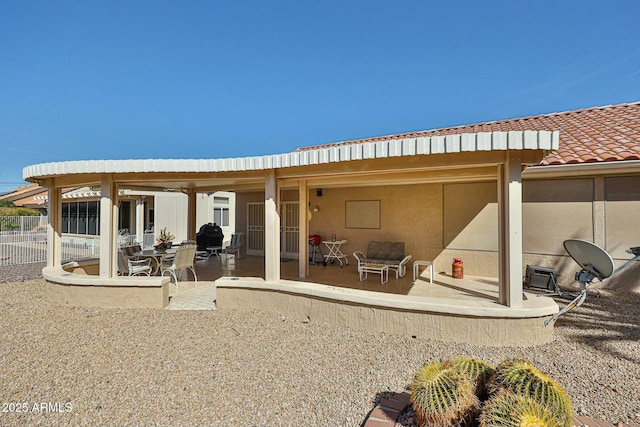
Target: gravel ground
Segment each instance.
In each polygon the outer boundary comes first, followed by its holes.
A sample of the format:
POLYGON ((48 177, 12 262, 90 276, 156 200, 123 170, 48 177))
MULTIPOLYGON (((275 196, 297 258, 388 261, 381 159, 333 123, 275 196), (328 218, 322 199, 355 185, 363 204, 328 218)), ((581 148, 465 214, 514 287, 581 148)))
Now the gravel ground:
POLYGON ((42 269, 45 267, 46 263, 33 263, 29 264, 5 266, 0 266, 0 283, 13 282, 17 282, 40 278, 42 278, 42 269))
POLYGON ((447 344, 381 334, 371 334, 314 322, 305 322, 272 314, 229 310, 189 311, 66 308, 46 299, 43 279, 14 281, 18 278, 38 277, 40 272, 24 266, 0 269, 0 404, 0 426, 48 425, 259 426, 360 426, 377 401, 390 392, 401 391, 410 383, 413 373, 425 363, 466 354, 496 364, 508 357, 525 357, 553 376, 567 390, 578 413, 615 422, 640 420, 640 294, 605 293, 599 298, 588 298, 584 306, 559 320, 555 328, 556 338, 552 344, 530 348, 490 348, 457 344, 447 344))

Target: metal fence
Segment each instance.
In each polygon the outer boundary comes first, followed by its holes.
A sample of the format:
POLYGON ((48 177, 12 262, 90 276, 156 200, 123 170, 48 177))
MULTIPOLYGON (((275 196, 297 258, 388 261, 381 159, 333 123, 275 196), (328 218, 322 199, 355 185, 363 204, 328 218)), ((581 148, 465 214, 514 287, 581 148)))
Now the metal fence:
MULTIPOLYGON (((47 230, 43 228, 36 231, 0 231, 0 266, 17 265, 43 262, 47 261, 47 230)), ((81 258, 96 257, 100 255, 100 243, 99 236, 67 236, 63 235, 61 240, 62 252, 61 258, 63 262, 81 258)), ((118 246, 123 246, 136 243, 136 235, 122 235, 118 237, 118 246)), ((148 248, 154 245, 154 234, 144 234, 142 247, 148 248)))
POLYGON ((37 231, 41 229, 45 229, 48 223, 48 216, 0 216, 0 232, 13 231, 24 232, 33 231, 37 231))

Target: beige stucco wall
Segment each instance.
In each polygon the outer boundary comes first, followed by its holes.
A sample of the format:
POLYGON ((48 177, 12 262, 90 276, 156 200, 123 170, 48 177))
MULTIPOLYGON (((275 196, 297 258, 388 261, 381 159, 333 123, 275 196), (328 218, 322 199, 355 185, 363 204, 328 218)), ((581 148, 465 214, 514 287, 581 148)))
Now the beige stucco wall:
MULTIPOLYGON (((309 226, 309 234, 318 234, 328 241, 335 230, 338 240, 348 240, 342 249, 353 261, 352 252, 357 251, 366 251, 369 240, 396 241, 405 242, 405 252, 412 255, 414 260, 435 260, 442 251, 443 209, 443 188, 441 184, 416 184, 412 185, 341 188, 322 188, 322 195, 318 196, 315 188, 309 190, 309 203, 311 208, 317 206, 319 211, 312 214, 309 226), (358 200, 380 200, 380 228, 374 229, 346 228, 345 223, 345 202, 358 200)), ((264 193, 252 192, 237 193, 237 214, 236 223, 238 231, 247 231, 247 202, 264 202, 264 193)), ((297 191, 282 191, 282 201, 297 200, 297 191)))
POLYGON ((55 303, 71 306, 88 307, 148 308, 160 309, 168 306, 170 277, 148 277, 144 276, 128 277, 102 278, 92 274, 98 260, 84 260, 79 262, 70 263, 62 267, 44 267, 43 276, 47 283, 45 290, 48 298, 55 303))
POLYGON ((309 226, 309 234, 319 234, 324 239, 329 240, 334 231, 338 240, 346 239, 347 243, 342 248, 344 253, 351 255, 354 251, 366 252, 368 242, 372 240, 405 242, 405 253, 413 255, 413 259, 433 260, 441 251, 442 247, 443 214, 442 209, 442 184, 418 184, 410 185, 379 187, 330 188, 323 188, 322 196, 318 197, 315 190, 310 192, 310 206, 319 206, 319 212, 313 214, 309 226), (380 200, 380 229, 345 228, 345 202, 357 200, 380 200))
MULTIPOLYGON (((551 299, 549 304, 520 310, 501 306, 496 303, 423 298, 354 290, 338 290, 330 286, 306 283, 303 288, 294 282, 270 284, 256 278, 243 278, 233 281, 228 278, 222 278, 216 281, 217 305, 218 309, 258 309, 298 319, 334 324, 355 329, 451 342, 467 343, 489 346, 516 346, 525 347, 546 344, 553 340, 553 326, 545 326, 544 322, 558 309, 551 299)), ((543 299, 534 299, 532 303, 541 304, 543 299)))
MULTIPOLYGON (((498 231, 497 186, 494 182, 475 183, 425 184, 340 188, 322 188, 322 196, 318 196, 315 188, 309 189, 309 203, 311 208, 317 206, 320 211, 313 213, 309 226, 309 234, 318 234, 329 240, 334 230, 338 239, 348 240, 342 249, 349 255, 358 250, 365 251, 369 240, 402 241, 406 242, 406 253, 412 255, 414 259, 434 260, 435 271, 450 273, 453 256, 463 258, 466 275, 497 277, 499 268, 497 255, 498 231), (354 200, 380 200, 380 228, 374 229, 345 228, 345 202, 354 200)), ((637 219, 640 215, 640 176, 610 177, 598 176, 555 179, 528 179, 523 182, 523 278, 527 264, 555 268, 558 272, 560 285, 566 287, 578 286, 573 277, 579 267, 565 252, 563 242, 567 239, 583 239, 593 241, 611 253, 617 265, 632 257, 624 251, 630 247, 640 246, 640 229, 637 225, 637 219)), ((640 291, 640 279, 638 267, 628 269, 612 278, 605 286, 609 288, 640 291)), ((264 202, 264 193, 239 193, 238 198, 238 230, 246 229, 246 202, 264 202)), ((296 191, 284 191, 282 200, 297 200, 296 191)))

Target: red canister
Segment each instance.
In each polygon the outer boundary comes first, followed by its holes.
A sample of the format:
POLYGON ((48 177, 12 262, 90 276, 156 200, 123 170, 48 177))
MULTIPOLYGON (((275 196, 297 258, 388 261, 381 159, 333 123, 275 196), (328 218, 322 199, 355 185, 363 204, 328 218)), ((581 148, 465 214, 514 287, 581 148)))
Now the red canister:
POLYGON ((461 258, 455 258, 453 259, 452 270, 452 277, 456 279, 462 279, 463 277, 463 273, 464 267, 463 262, 461 258))

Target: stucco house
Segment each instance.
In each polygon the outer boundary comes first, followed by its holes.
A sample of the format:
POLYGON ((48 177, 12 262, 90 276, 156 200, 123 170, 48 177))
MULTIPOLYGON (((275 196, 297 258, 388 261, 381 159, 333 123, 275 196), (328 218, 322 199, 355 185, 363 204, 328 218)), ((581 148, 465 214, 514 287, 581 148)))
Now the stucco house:
MULTIPOLYGON (((120 189, 159 191, 178 188, 187 195, 186 234, 192 237, 196 231, 196 195, 222 189, 236 193, 236 230, 247 232, 247 254, 264 257, 264 278, 222 278, 217 281, 219 307, 268 306, 272 309, 335 321, 345 319, 362 327, 461 340, 474 339, 480 329, 486 337, 477 341, 492 344, 536 344, 551 340, 550 328, 540 326, 559 309, 549 298, 529 298, 523 291, 522 279, 526 265, 548 265, 559 270, 562 285, 570 285, 576 267, 563 250, 562 242, 569 237, 590 240, 608 250, 619 263, 630 257, 623 250, 640 243, 640 232, 634 229, 633 214, 638 211, 640 173, 640 102, 348 141, 302 148, 286 154, 231 159, 94 161, 45 163, 24 168, 24 179, 48 187, 50 196, 49 260, 43 274, 53 287, 84 295, 94 302, 89 294, 117 288, 117 298, 107 304, 163 306, 166 302, 166 277, 135 280, 115 276, 115 218, 120 189), (347 240, 345 251, 363 250, 371 240, 402 241, 414 260, 433 260, 436 272, 450 276, 452 257, 462 257, 469 277, 496 277, 497 295, 493 301, 467 302, 345 291, 326 286, 280 280, 280 255, 297 258, 300 278, 309 277, 308 237, 312 233, 347 240), (61 189, 73 184, 100 188, 101 244, 103 248, 95 275, 70 274, 61 265, 57 247, 61 228, 61 189)), ((628 269, 609 286, 640 291, 635 267, 628 269)))

